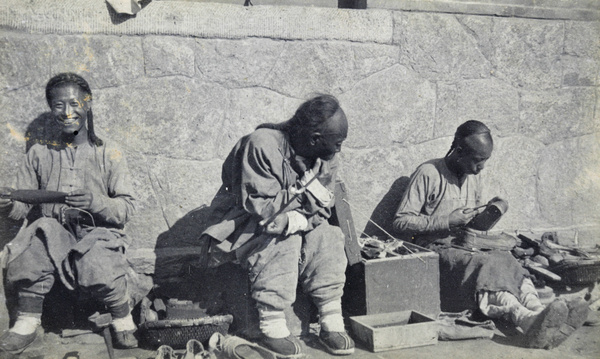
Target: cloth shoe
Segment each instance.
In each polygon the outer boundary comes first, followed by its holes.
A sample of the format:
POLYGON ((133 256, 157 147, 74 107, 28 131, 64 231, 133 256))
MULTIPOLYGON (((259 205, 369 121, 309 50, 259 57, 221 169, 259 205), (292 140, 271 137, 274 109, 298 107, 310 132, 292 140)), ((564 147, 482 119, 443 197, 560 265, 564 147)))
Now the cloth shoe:
POLYGON ((351 337, 345 332, 330 332, 321 330, 319 334, 319 339, 320 343, 324 346, 329 353, 336 355, 348 355, 354 353, 355 344, 351 337))
POLYGON ((135 330, 126 330, 124 331, 115 331, 113 338, 113 344, 115 348, 120 349, 129 349, 138 347, 138 342, 134 335, 135 330))
POLYGON ((194 339, 190 339, 186 344, 186 350, 185 354, 182 359, 216 359, 216 356, 211 352, 204 350, 202 343, 194 339))
POLYGON ((290 335, 284 338, 273 338, 263 335, 261 340, 261 344, 268 349, 283 356, 287 358, 295 358, 303 356, 304 351, 302 342, 298 339, 292 335, 290 335))
POLYGON ((572 332, 564 333, 561 329, 567 321, 569 313, 569 309, 566 303, 561 300, 556 300, 551 303, 539 314, 535 318, 533 322, 529 327, 525 334, 526 338, 526 346, 530 348, 550 349, 562 343, 572 332))
POLYGON ((558 346, 563 342, 574 332, 582 326, 588 317, 589 309, 587 302, 580 298, 566 302, 568 313, 567 318, 564 323, 555 330, 552 331, 553 333, 551 340, 547 345, 550 348, 558 346))
POLYGON ((225 336, 217 332, 210 337, 208 344, 208 351, 214 356, 219 358, 238 359, 278 359, 278 355, 274 352, 267 349, 257 344, 248 341, 242 338, 235 336, 225 336))
POLYGON ((35 330, 32 334, 24 335, 18 334, 10 331, 6 331, 0 338, 0 351, 10 352, 17 353, 22 351, 30 345, 35 339, 37 334, 35 330))
POLYGON ((167 345, 161 345, 157 350, 156 354, 155 359, 176 359, 173 348, 167 345))

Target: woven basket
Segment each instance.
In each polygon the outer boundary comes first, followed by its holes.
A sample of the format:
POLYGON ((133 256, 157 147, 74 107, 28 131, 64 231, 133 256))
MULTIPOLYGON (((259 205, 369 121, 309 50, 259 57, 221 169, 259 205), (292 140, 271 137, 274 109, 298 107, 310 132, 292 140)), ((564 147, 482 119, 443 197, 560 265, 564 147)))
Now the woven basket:
POLYGON ((572 285, 590 284, 600 280, 600 260, 580 259, 582 260, 564 260, 550 269, 555 273, 561 276, 563 284, 572 285))
POLYGON ((152 321, 148 321, 141 324, 139 328, 140 334, 143 341, 148 344, 155 347, 162 345, 168 345, 175 349, 184 349, 187 343, 191 338, 205 343, 209 339, 211 335, 217 332, 226 335, 233 320, 233 315, 218 315, 216 316, 194 319, 175 319, 152 321))

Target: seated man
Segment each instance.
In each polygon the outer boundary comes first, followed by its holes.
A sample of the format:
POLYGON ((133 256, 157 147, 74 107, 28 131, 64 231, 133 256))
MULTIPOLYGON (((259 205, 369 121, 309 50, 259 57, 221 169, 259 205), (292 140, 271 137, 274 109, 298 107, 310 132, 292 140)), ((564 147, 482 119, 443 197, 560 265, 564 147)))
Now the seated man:
POLYGON ((493 142, 490 131, 482 122, 468 121, 458 127, 451 148, 445 157, 428 161, 419 166, 413 174, 395 215, 394 228, 398 233, 412 238, 416 244, 437 251, 440 256, 440 274, 442 311, 459 311, 479 308, 483 314, 496 319, 506 315, 526 333, 528 345, 535 348, 550 348, 559 344, 585 321, 588 309, 584 301, 565 302, 555 301, 545 308, 540 301, 528 274, 508 251, 472 252, 451 246, 453 238, 461 236, 461 229, 481 210, 472 210, 482 204, 480 172, 492 154, 493 142))
POLYGON ((251 287, 251 294, 258 306, 262 345, 284 356, 299 356, 303 351, 301 342, 290 334, 283 311, 294 302, 298 281, 317 306, 321 325, 320 340, 330 353, 337 354, 352 354, 355 344, 345 331, 341 310, 341 302, 347 262, 344 250, 344 238, 340 228, 327 224, 334 201, 333 192, 337 170, 337 154, 347 135, 348 127, 345 115, 334 97, 324 95, 313 98, 301 105, 291 119, 280 124, 262 124, 252 133, 239 140, 222 166, 222 186, 211 204, 212 212, 204 237, 210 238, 209 266, 214 267, 227 261, 237 261, 248 271, 251 287))
POLYGON ((68 289, 79 289, 104 303, 112 316, 115 345, 122 348, 137 347, 133 333, 136 328, 132 321, 127 282, 130 271, 124 252, 129 243, 122 230, 134 211, 134 201, 130 175, 122 152, 111 142, 102 140, 95 135, 93 127, 92 96, 88 83, 77 74, 63 73, 51 78, 46 87, 46 98, 51 110, 52 117, 48 124, 53 135, 30 148, 18 172, 16 182, 17 189, 57 191, 67 193, 64 203, 44 203, 35 206, 6 198, 15 190, 6 187, 0 188, 0 206, 10 211, 10 217, 14 219, 27 218, 27 227, 22 229, 13 241, 7 245, 8 253, 6 281, 18 291, 18 315, 15 325, 0 338, 0 350, 5 351, 20 351, 33 342, 40 323, 44 298, 58 277, 68 289))

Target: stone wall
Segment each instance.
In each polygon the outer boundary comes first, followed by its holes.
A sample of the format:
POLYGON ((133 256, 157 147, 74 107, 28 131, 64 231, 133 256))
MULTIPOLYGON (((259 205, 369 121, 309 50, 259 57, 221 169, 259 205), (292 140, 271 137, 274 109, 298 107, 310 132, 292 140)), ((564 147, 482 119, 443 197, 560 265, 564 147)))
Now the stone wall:
POLYGON ((497 195, 507 199, 511 208, 498 227, 507 230, 558 230, 570 241, 577 231, 580 244, 599 244, 600 158, 600 22, 400 11, 383 9, 361 10, 265 6, 245 7, 232 5, 170 1, 153 2, 134 17, 124 18, 111 13, 105 4, 77 0, 67 5, 58 0, 6 0, 0 9, 0 179, 9 185, 24 152, 26 127, 47 108, 43 89, 46 81, 57 72, 75 71, 87 78, 93 89, 95 122, 100 134, 120 142, 125 148, 140 200, 139 212, 127 229, 135 239, 132 256, 145 257, 153 252, 158 238, 184 218, 190 219, 188 235, 198 228, 193 211, 208 203, 220 185, 220 164, 239 137, 252 131, 259 123, 286 121, 303 101, 316 93, 330 93, 338 97, 350 121, 350 133, 342 151, 342 177, 350 191, 358 231, 364 228, 370 215, 398 177, 409 176, 420 162, 446 154, 457 125, 469 119, 483 120, 493 131, 496 147, 484 173, 488 183, 487 199, 497 195))

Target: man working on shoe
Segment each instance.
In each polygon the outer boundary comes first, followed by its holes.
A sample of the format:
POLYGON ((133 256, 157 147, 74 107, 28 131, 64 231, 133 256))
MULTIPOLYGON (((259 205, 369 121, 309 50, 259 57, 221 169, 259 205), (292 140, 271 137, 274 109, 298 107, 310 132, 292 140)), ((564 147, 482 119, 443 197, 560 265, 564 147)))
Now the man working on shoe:
POLYGON ((102 302, 111 314, 115 346, 123 348, 137 347, 137 342, 132 335, 136 328, 132 320, 127 284, 132 274, 124 254, 129 242, 121 230, 134 212, 134 201, 130 175, 122 153, 113 143, 99 139, 93 130, 92 95, 88 83, 76 74, 64 73, 51 78, 46 87, 46 98, 51 110, 51 117, 47 124, 48 136, 28 150, 25 160, 19 169, 15 185, 20 190, 44 190, 64 193, 62 199, 40 200, 38 205, 28 204, 9 198, 18 191, 6 187, 0 188, 0 206, 8 211, 13 219, 27 218, 26 225, 8 246, 7 282, 18 291, 18 316, 15 325, 0 338, 0 350, 13 352, 22 350, 34 341, 40 322, 44 297, 49 292, 57 277, 68 289, 78 289, 102 302))
POLYGON ((550 348, 558 345, 585 321, 588 309, 584 300, 568 302, 556 301, 545 307, 540 301, 529 275, 508 251, 475 252, 453 247, 453 239, 461 237, 464 226, 482 210, 472 210, 481 205, 481 180, 479 174, 492 153, 493 143, 490 130, 480 121, 467 121, 458 127, 450 150, 444 158, 431 160, 420 165, 413 174, 395 215, 394 228, 399 234, 413 239, 416 244, 437 251, 440 256, 440 283, 442 311, 460 311, 479 308, 483 314, 493 318, 508 316, 513 323, 524 331, 527 337, 527 346, 535 348, 550 348))
POLYGON ((241 139, 229 154, 222 167, 222 186, 211 204, 213 210, 205 235, 210 237, 210 266, 214 267, 226 261, 238 261, 249 273, 252 296, 258 305, 262 345, 284 356, 296 356, 302 354, 302 344, 287 328, 284 310, 294 302, 298 280, 304 291, 312 298, 318 309, 321 327, 320 340, 329 352, 336 354, 352 354, 355 344, 345 331, 341 310, 341 301, 347 261, 344 250, 344 238, 340 229, 328 224, 334 199, 333 192, 337 170, 337 154, 347 136, 348 127, 345 115, 335 97, 323 95, 314 98, 301 105, 291 119, 283 123, 259 125, 257 130, 241 139))

